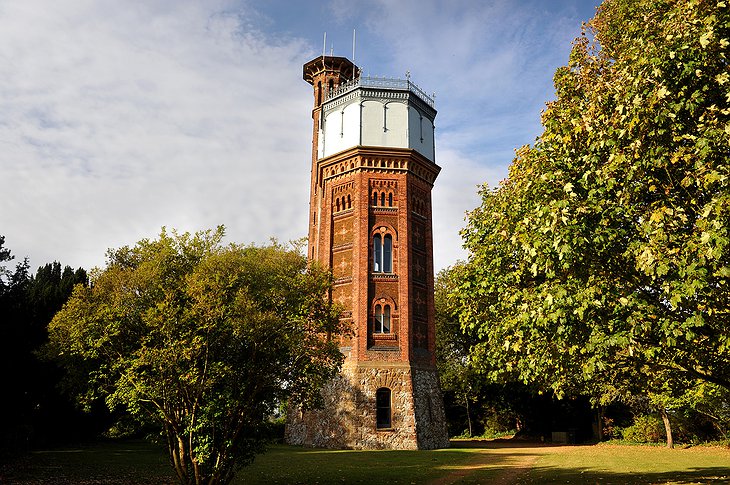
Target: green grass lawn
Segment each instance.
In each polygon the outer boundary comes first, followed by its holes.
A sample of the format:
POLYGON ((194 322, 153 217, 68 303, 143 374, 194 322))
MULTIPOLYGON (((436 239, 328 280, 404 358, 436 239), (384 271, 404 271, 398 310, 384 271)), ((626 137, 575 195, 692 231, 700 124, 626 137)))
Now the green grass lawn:
POLYGON ((663 447, 612 445, 599 444, 594 446, 582 446, 564 447, 556 451, 541 455, 531 468, 524 483, 558 484, 571 483, 631 484, 662 483, 688 484, 693 483, 730 483, 730 449, 695 447, 687 449, 668 449, 663 447))
MULTIPOLYGON (((454 441, 451 449, 428 451, 370 451, 310 449, 276 445, 267 453, 258 457, 254 464, 241 470, 234 483, 238 485, 279 484, 421 484, 554 483, 616 484, 699 483, 730 483, 730 449, 697 447, 671 450, 658 447, 617 445, 555 446, 499 440, 479 442, 454 441)), ((72 448, 38 451, 0 463, 0 484, 164 484, 175 482, 164 451, 161 447, 141 442, 112 442, 72 448)))

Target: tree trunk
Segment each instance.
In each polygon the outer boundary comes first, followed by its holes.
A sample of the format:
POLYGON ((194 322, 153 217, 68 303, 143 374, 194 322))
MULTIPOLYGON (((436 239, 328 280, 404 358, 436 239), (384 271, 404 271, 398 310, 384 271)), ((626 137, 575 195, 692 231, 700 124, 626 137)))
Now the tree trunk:
POLYGON ((470 416, 469 399, 468 398, 465 400, 466 404, 466 411, 468 423, 469 438, 473 436, 472 427, 471 417, 470 416))
POLYGON ((673 448, 673 440, 671 426, 666 408, 662 407, 660 409, 660 414, 662 418, 665 427, 666 435, 666 448, 673 448))
POLYGON ((599 406, 597 410, 596 419, 597 417, 597 427, 596 432, 597 430, 596 436, 599 442, 604 440, 603 426, 604 410, 603 406, 599 406))

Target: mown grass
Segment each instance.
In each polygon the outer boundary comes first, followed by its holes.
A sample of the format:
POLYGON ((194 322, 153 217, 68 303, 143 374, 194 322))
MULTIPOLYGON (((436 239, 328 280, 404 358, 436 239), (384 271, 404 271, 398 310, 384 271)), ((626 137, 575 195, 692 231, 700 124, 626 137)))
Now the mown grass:
MULTIPOLYGON (((553 446, 504 440, 490 441, 454 441, 451 449, 428 451, 370 451, 310 449, 276 445, 255 460, 254 464, 241 470, 234 483, 238 485, 282 484, 356 484, 360 483, 417 484, 437 484, 538 483, 643 484, 666 483, 688 484, 695 483, 730 483, 730 449, 701 447, 670 450, 658 447, 613 445, 567 446, 553 446)), ((164 451, 161 447, 141 442, 111 442, 73 448, 39 451, 5 460, 0 466, 0 484, 166 484, 175 482, 164 451)))
POLYGON ((694 447, 686 449, 669 449, 662 447, 646 446, 600 445, 566 447, 540 455, 526 476, 525 482, 548 484, 577 483, 626 484, 667 483, 685 484, 696 483, 730 483, 730 450, 720 448, 694 447))
POLYGON ((238 485, 287 484, 424 484, 448 474, 455 467, 464 466, 474 457, 470 450, 461 448, 429 451, 397 451, 375 450, 371 451, 351 450, 327 450, 282 446, 276 446, 268 453, 257 458, 254 464, 241 472, 234 483, 238 485))

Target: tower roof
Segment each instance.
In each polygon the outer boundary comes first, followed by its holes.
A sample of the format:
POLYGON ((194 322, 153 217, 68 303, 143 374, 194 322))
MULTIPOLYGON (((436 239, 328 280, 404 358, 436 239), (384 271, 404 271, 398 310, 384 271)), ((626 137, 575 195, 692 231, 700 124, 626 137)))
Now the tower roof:
POLYGON ((360 73, 360 69, 351 61, 345 57, 329 56, 320 56, 304 64, 303 70, 303 79, 314 86, 316 76, 329 72, 332 73, 338 72, 343 79, 352 80, 358 77, 360 73))

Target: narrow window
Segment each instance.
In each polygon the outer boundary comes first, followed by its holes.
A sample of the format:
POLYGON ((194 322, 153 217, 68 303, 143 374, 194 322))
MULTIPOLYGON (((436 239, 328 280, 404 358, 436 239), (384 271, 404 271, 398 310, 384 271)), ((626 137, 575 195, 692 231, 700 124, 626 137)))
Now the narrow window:
POLYGON ((351 197, 348 193, 347 198, 347 209, 350 209, 351 207, 351 197))
POLYGON ((375 310, 373 330, 374 333, 382 333, 383 323, 383 313, 381 305, 376 305, 375 310))
POLYGON ((392 235, 385 235, 383 245, 382 271, 386 273, 392 273, 392 260, 393 262, 392 253, 392 235))
POLYGON ((393 195, 391 192, 388 197, 388 203, 389 207, 392 207, 393 205, 393 195))
POLYGON ((320 105, 322 101, 322 85, 321 81, 317 83, 317 92, 316 99, 317 105, 320 105))
POLYGON ((336 212, 339 212, 340 210, 340 200, 338 199, 336 199, 336 212))
POLYGON ((385 206, 385 192, 382 192, 381 195, 381 206, 385 206))
POLYGON ((346 208, 346 200, 344 196, 341 199, 341 204, 342 210, 345 210, 346 208))
POLYGON ((373 254, 374 258, 373 271, 376 272, 383 272, 382 262, 383 254, 382 239, 379 234, 374 236, 373 241, 373 254))
POLYGON ((391 428, 391 390, 387 388, 379 388, 376 392, 376 429, 384 429, 391 428))
POLYGON ((372 204, 373 206, 377 206, 378 195, 376 191, 375 193, 374 191, 372 199, 372 204))
POLYGON ((383 333, 390 333, 390 330, 391 310, 389 305, 385 305, 384 308, 381 322, 382 332, 383 333))

